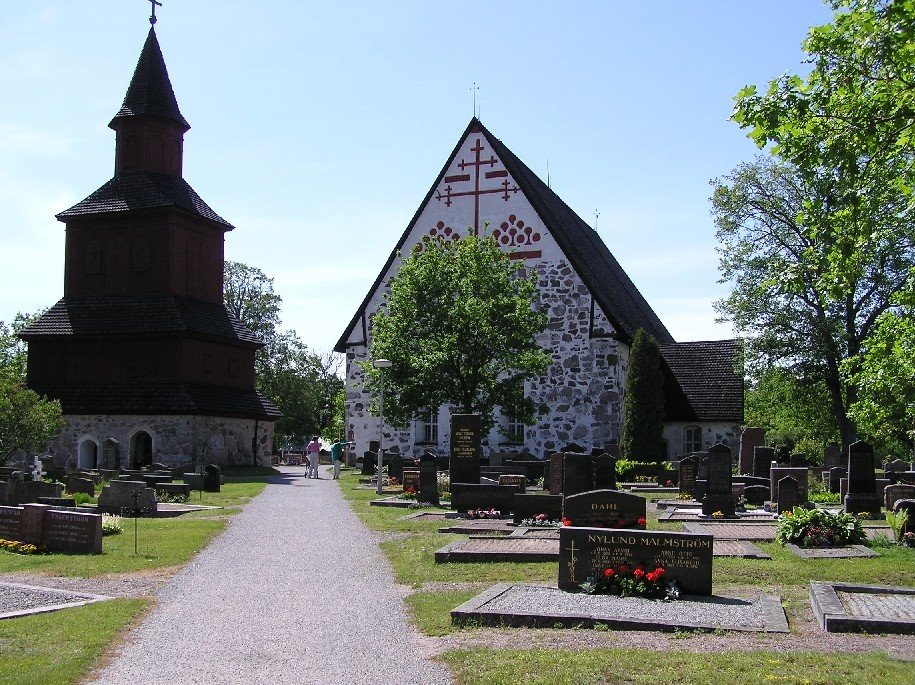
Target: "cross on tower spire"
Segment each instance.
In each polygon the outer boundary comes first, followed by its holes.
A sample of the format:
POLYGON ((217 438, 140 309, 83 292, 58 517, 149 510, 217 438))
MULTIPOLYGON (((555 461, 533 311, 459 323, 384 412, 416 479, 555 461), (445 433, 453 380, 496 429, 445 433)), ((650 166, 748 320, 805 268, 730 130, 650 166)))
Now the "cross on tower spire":
POLYGON ((474 81, 470 90, 471 90, 473 97, 473 116, 477 118, 477 110, 476 99, 477 91, 479 91, 479 87, 474 81))
POLYGON ((151 25, 155 25, 157 18, 155 12, 157 6, 162 6, 162 3, 157 0, 148 0, 151 4, 151 16, 149 17, 149 21, 151 25))

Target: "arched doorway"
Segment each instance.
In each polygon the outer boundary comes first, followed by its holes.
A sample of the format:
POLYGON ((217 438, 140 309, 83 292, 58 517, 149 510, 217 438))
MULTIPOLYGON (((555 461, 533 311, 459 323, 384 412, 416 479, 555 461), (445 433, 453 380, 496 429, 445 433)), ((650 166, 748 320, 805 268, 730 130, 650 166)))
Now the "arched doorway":
POLYGON ((131 452, 133 468, 139 468, 145 466, 149 466, 152 462, 152 439, 149 433, 145 431, 139 431, 131 437, 131 452))
POLYGON ((77 467, 83 469, 94 469, 97 467, 98 445, 93 441, 88 439, 79 444, 78 451, 78 458, 77 467))

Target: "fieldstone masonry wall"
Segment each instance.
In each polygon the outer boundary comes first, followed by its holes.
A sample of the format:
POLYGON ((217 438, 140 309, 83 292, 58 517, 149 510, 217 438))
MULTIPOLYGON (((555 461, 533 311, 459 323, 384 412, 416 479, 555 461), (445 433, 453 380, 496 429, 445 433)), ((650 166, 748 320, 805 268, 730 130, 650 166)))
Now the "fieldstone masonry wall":
MULTIPOLYGON (((152 437, 152 461, 172 465, 201 462, 223 464, 252 464, 252 442, 255 432, 255 420, 223 417, 154 415, 141 416, 125 415, 66 415, 64 428, 58 440, 52 444, 51 451, 56 466, 76 465, 78 446, 86 440, 93 440, 98 447, 98 468, 115 468, 115 464, 104 463, 107 452, 101 448, 106 439, 118 440, 121 468, 130 468, 134 466, 131 438, 142 430, 152 437)), ((257 464, 269 466, 274 424, 260 420, 257 424, 257 464)))

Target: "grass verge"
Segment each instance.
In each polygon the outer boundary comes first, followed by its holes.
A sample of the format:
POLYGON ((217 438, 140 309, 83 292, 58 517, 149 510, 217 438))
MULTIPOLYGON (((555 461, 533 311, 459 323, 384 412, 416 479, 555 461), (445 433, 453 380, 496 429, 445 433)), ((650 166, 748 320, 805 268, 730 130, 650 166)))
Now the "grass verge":
POLYGON ((116 599, 75 608, 0 621, 0 683, 7 685, 67 685, 79 682, 103 653, 110 642, 146 608, 148 600, 134 599, 116 599))
POLYGON ((781 685, 909 685, 912 680, 912 664, 893 660, 879 654, 794 653, 790 654, 767 652, 696 654, 679 651, 658 652, 635 649, 593 649, 576 651, 547 649, 517 650, 474 649, 448 652, 441 657, 451 668, 457 685, 507 685, 517 683, 529 685, 693 685, 697 683, 772 683, 781 685))
POLYGON ((471 590, 452 590, 437 592, 418 592, 408 596, 405 601, 411 617, 415 625, 425 634, 431 636, 439 636, 449 634, 453 629, 450 617, 450 611, 477 595, 485 586, 471 590))

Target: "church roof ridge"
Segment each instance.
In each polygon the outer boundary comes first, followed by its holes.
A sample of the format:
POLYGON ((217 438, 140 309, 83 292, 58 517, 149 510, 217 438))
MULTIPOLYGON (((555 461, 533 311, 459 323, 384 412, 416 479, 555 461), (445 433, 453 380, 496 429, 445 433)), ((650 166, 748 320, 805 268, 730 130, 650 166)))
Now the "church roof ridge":
POLYGON ((180 112, 154 28, 151 25, 122 105, 109 125, 113 128, 114 122, 124 117, 137 116, 150 116, 170 120, 180 125, 184 131, 190 130, 190 125, 180 112))
POLYGON ((474 116, 467 125, 430 188, 334 348, 338 352, 345 352, 348 338, 377 288, 413 229, 423 210, 446 174, 450 163, 469 134, 478 133, 484 135, 550 232, 583 280, 623 340, 631 341, 640 326, 661 342, 671 343, 675 340, 617 261, 598 234, 589 226, 550 188, 500 140, 487 129, 480 119, 474 116))

